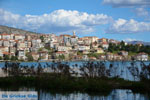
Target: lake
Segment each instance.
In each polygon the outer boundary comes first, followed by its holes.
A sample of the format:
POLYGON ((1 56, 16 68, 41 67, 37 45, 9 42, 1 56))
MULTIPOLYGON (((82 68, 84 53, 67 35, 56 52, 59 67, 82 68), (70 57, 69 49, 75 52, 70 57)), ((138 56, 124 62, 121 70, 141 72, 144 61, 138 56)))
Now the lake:
MULTIPOLYGON (((97 93, 92 93, 92 94, 76 92, 70 93, 65 93, 49 91, 45 91, 40 89, 39 90, 28 88, 22 88, 18 90, 14 89, 0 89, 0 96, 0 100, 9 100, 7 99, 2 99, 1 97, 7 97, 8 95, 12 95, 10 96, 13 97, 12 93, 20 94, 23 93, 22 98, 24 95, 25 94, 30 94, 30 97, 35 96, 31 95, 32 93, 36 95, 37 92, 37 97, 33 99, 31 99, 27 98, 22 100, 150 100, 150 94, 133 93, 131 90, 125 89, 116 89, 112 90, 109 94, 97 93), (28 93, 25 93, 26 92, 28 93)), ((141 78, 139 78, 141 72, 143 72, 142 69, 145 66, 149 66, 150 64, 150 62, 142 62, 136 61, 132 62, 124 61, 125 62, 119 61, 107 61, 98 63, 104 65, 107 70, 108 68, 110 72, 110 76, 108 77, 113 77, 118 76, 118 77, 126 79, 126 80, 137 81, 141 78)), ((52 65, 53 64, 55 68, 58 64, 59 63, 53 62, 22 62, 21 61, 20 66, 27 66, 29 67, 34 66, 36 69, 40 63, 42 67, 43 67, 45 72, 51 72, 53 71, 50 65, 52 65)), ((76 62, 61 62, 61 63, 69 65, 70 69, 70 71, 75 71, 81 74, 82 74, 82 71, 79 69, 85 65, 83 64, 87 64, 87 62, 83 61, 78 61, 76 62)), ((4 67, 6 63, 2 62, 0 64, 0 68, 4 67)), ((21 100, 23 99, 18 99, 14 98, 16 99, 9 99, 12 100, 21 100)), ((94 63, 97 63, 95 60, 94 63)), ((147 72, 146 70, 145 72, 147 72)), ((149 77, 148 75, 147 77, 149 77)))
MULTIPOLYGON (((145 62, 135 61, 131 62, 131 61, 94 61, 94 63, 97 63, 98 62, 98 65, 101 64, 105 66, 106 70, 109 70, 109 75, 110 73, 109 77, 118 77, 122 78, 126 80, 137 81, 141 80, 140 79, 141 72, 146 74, 147 76, 145 77, 150 78, 150 75, 147 74, 148 72, 146 68, 144 72, 142 69, 145 66, 149 66, 150 64, 150 62, 149 61, 145 62)), ((57 67, 58 63, 59 62, 21 62, 20 65, 23 66, 27 66, 29 67, 34 66, 36 68, 39 64, 44 68, 44 72, 48 72, 46 73, 52 72, 54 71, 51 66, 52 65, 56 67, 57 67)), ((77 73, 76 76, 80 76, 81 74, 85 74, 83 73, 85 72, 81 71, 81 67, 86 63, 88 62, 86 61, 74 61, 70 62, 60 62, 62 63, 70 66, 70 73, 76 72, 77 73)), ((5 63, 3 62, 0 63, 0 68, 4 67, 5 63)), ((87 70, 86 68, 85 70, 87 70)), ((94 73, 96 73, 95 71, 94 73)), ((87 72, 88 74, 88 71, 87 72)))
MULTIPOLYGON (((128 89, 124 90, 118 89, 113 90, 110 94, 106 95, 100 94, 102 95, 93 95, 85 93, 73 92, 75 93, 57 93, 51 92, 41 91, 43 90, 36 91, 33 89, 19 89, 20 93, 29 92, 29 93, 33 92, 37 92, 37 96, 38 94, 37 98, 31 99, 28 98, 26 99, 25 100, 150 100, 150 95, 148 94, 133 93, 131 90, 126 90, 128 89), (22 92, 23 91, 25 92, 22 92)), ((12 89, 10 92, 10 90, 8 91, 9 90, 5 91, 7 90, 4 91, 8 93, 7 94, 13 93, 14 91, 12 93, 12 89)), ((0 97, 2 95, 1 93, 2 89, 1 89, 0 93, 0 97)), ((14 99, 17 100, 23 100, 25 99, 14 99)), ((3 100, 5 99, 0 99, 3 100)))

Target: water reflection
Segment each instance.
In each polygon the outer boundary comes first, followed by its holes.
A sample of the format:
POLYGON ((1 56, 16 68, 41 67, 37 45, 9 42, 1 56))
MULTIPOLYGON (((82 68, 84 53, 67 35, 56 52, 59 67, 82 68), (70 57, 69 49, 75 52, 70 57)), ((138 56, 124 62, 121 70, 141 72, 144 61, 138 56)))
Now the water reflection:
POLYGON ((2 91, 7 91, 5 92, 12 91, 10 92, 15 91, 29 91, 38 92, 38 100, 150 100, 150 94, 146 94, 134 93, 130 90, 124 89, 125 90, 121 89, 116 89, 112 91, 109 95, 105 95, 101 94, 102 95, 93 94, 81 93, 77 92, 71 93, 67 93, 49 92, 41 90, 37 90, 33 88, 20 88, 18 89, 0 89, 0 93, 2 91))
POLYGON ((53 94, 45 92, 40 91, 39 98, 39 100, 150 100, 150 96, 149 96, 145 94, 134 93, 133 94, 131 90, 125 90, 115 89, 117 90, 113 90, 108 96, 97 96, 99 95, 92 96, 85 93, 73 93, 62 95, 64 94, 53 94))

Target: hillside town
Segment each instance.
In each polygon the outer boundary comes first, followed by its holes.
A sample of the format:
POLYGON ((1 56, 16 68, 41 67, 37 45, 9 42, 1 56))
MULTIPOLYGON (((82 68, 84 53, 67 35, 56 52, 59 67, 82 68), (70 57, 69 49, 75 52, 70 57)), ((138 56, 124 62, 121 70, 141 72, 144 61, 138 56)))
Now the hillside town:
MULTIPOLYGON (((149 54, 148 54, 144 52, 140 52, 133 55, 130 55, 128 51, 121 50, 117 52, 110 52, 109 50, 110 44, 119 45, 121 44, 121 42, 113 39, 99 38, 95 36, 88 36, 79 38, 76 34, 74 31, 72 35, 64 34, 58 36, 55 34, 16 34, 10 33, 12 34, 2 33, 0 35, 0 60, 3 61, 7 60, 8 61, 55 61, 66 60, 70 61, 83 60, 109 60, 113 61, 113 60, 117 61, 128 60, 132 60, 132 59, 136 60, 145 61, 149 60, 149 54)), ((125 42, 124 42, 124 45, 131 45, 125 42)), ((142 43, 137 45, 142 46, 142 43)))

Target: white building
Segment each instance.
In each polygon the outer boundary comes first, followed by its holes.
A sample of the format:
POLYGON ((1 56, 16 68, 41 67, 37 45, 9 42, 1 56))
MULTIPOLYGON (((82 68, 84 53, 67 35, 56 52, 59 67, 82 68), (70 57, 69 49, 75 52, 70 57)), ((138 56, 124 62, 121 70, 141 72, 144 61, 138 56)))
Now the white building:
POLYGON ((138 53, 140 54, 136 55, 135 59, 137 60, 144 61, 148 61, 148 54, 144 53, 138 53))

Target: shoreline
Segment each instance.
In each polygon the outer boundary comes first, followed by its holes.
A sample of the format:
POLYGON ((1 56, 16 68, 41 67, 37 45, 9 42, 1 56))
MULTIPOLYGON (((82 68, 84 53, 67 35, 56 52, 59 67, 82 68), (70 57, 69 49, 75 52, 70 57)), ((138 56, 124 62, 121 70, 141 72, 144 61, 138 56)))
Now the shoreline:
POLYGON ((41 62, 92 62, 96 61, 107 62, 105 61, 114 62, 133 62, 131 61, 136 62, 150 62, 150 60, 145 61, 137 60, 132 61, 134 60, 63 60, 59 61, 55 60, 50 60, 48 61, 0 61, 0 63, 3 62, 14 62, 18 63, 25 62, 32 62, 30 63, 34 62, 38 62, 36 63, 41 62))
POLYGON ((35 77, 31 76, 25 77, 6 77, 4 78, 0 77, 0 88, 14 88, 25 87, 41 89, 49 91, 50 90, 60 91, 67 92, 69 91, 74 92, 97 93, 104 93, 108 94, 109 93, 114 89, 129 89, 136 93, 149 93, 150 91, 150 85, 149 87, 150 80, 146 80, 138 82, 127 81, 120 78, 108 78, 104 77, 100 78, 78 78, 66 76, 56 75, 51 74, 50 76, 40 75, 42 76, 35 77))

